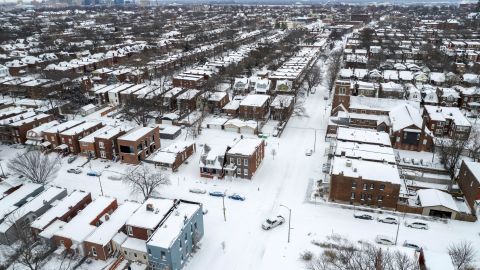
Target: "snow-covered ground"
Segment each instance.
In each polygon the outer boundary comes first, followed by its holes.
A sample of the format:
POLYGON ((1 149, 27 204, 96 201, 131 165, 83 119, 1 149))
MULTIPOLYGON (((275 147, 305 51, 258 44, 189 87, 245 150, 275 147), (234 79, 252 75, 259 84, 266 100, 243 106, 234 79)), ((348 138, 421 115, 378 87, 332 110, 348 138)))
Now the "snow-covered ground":
MULTIPOLYGON (((300 253, 307 250, 317 253, 321 252, 320 248, 312 244, 311 240, 324 241, 327 235, 334 233, 343 235, 354 241, 361 240, 373 241, 376 235, 382 234, 395 238, 398 226, 353 218, 353 210, 324 203, 314 203, 309 200, 313 182, 324 177, 321 164, 326 161, 325 150, 327 145, 324 141, 329 110, 323 98, 328 95, 325 87, 320 87, 304 102, 308 117, 292 117, 280 138, 270 137, 266 138, 265 158, 252 180, 230 179, 219 180, 203 179, 199 176, 200 144, 219 145, 230 144, 240 138, 240 134, 205 128, 196 140, 197 152, 171 176, 172 184, 159 190, 160 197, 179 198, 202 202, 208 213, 204 216, 205 226, 205 235, 201 242, 201 248, 184 269, 229 269, 233 270, 262 269, 304 269, 304 264, 299 258, 300 253), (199 187, 211 191, 227 191, 227 193, 239 193, 247 197, 244 202, 225 199, 226 213, 226 221, 224 221, 221 198, 187 192, 192 187, 199 187), (267 232, 261 229, 261 223, 268 217, 280 214, 288 220, 287 206, 291 209, 291 240, 287 243, 288 223, 267 232), (306 149, 316 149, 312 156, 305 156, 306 149), (271 149, 276 149, 276 156, 271 156, 271 149)), ((66 173, 68 169, 81 165, 87 160, 80 156, 71 165, 64 160, 61 169, 53 183, 71 190, 78 189, 89 191, 96 197, 101 193, 100 182, 105 195, 114 196, 121 202, 126 199, 142 199, 138 194, 132 194, 127 186, 119 180, 111 180, 111 176, 120 177, 131 165, 94 160, 82 167, 83 173, 78 175, 66 173), (88 170, 103 171, 101 178, 86 176, 88 170)), ((431 221, 429 231, 411 229, 401 225, 398 236, 399 245, 406 240, 416 243, 431 251, 445 252, 449 244, 465 240, 472 241, 475 247, 480 247, 479 223, 448 221, 431 221)), ((5 146, 0 146, 0 159, 5 170, 7 160, 20 150, 5 146)), ((190 139, 184 131, 175 141, 190 139)), ((169 145, 173 141, 161 140, 162 147, 169 145)))

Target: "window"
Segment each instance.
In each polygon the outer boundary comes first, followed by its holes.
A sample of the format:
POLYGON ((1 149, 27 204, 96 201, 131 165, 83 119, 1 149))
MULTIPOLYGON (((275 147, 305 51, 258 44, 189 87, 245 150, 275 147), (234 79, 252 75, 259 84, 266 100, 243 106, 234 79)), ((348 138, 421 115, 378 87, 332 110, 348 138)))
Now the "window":
POLYGON ((339 90, 339 94, 345 94, 346 93, 346 89, 344 87, 340 87, 339 90))
POLYGON ((148 248, 148 254, 151 255, 151 250, 152 249, 148 248))
POLYGON ((375 185, 373 183, 370 185, 370 189, 374 189, 375 185))
POLYGON ((147 230, 147 237, 150 237, 152 235, 152 231, 151 230, 147 230))
POLYGON ((361 195, 361 199, 362 201, 365 200, 366 196, 366 194, 362 193, 361 195))
POLYGON ((244 166, 248 166, 248 159, 245 158, 244 161, 244 166))
POLYGON ((241 162, 241 158, 237 158, 237 165, 241 165, 242 163, 241 162))
POLYGON ((381 202, 383 200, 383 196, 381 195, 380 194, 377 198, 377 200, 381 202))
POLYGON ((372 194, 368 194, 368 200, 371 200, 372 198, 372 194))
POLYGON ((137 253, 134 253, 134 257, 136 258, 137 257, 137 253))
POLYGON ((383 191, 385 189, 385 185, 383 184, 380 185, 380 190, 383 191))
POLYGON ((352 200, 355 199, 355 194, 353 191, 351 194, 351 198, 352 200))
POLYGON ((241 171, 242 173, 241 169, 242 168, 237 168, 237 175, 241 175, 241 171))
POLYGON ((127 226, 127 233, 130 237, 131 236, 133 235, 133 231, 131 226, 127 226))
POLYGON ((184 234, 184 239, 185 241, 188 240, 187 233, 184 234))
POLYGON ((93 256, 97 256, 96 248, 94 247, 91 248, 92 254, 93 256))
POLYGON ((244 176, 248 176, 248 170, 246 168, 244 171, 244 176))
POLYGON ((368 186, 367 184, 363 184, 363 190, 367 190, 368 186))
POLYGON ((102 150, 100 152, 100 157, 102 158, 106 158, 106 152, 102 150))
POLYGON ((102 149, 104 148, 104 142, 100 141, 99 144, 99 148, 102 149))
POLYGON ((166 253, 164 251, 161 251, 160 255, 161 253, 161 258, 162 260, 166 260, 166 253))
POLYGON ((357 183, 356 182, 352 182, 352 189, 355 189, 357 187, 357 183))
POLYGON ((235 160, 232 156, 230 159, 230 163, 233 164, 235 163, 235 160))

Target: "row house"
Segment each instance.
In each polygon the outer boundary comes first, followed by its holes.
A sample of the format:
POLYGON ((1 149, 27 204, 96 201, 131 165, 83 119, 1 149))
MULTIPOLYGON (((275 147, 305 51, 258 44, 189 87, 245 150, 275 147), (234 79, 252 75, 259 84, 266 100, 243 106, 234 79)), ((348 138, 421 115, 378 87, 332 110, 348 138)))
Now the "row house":
POLYGON ((206 102, 207 110, 211 113, 216 113, 221 111, 224 106, 230 102, 229 96, 228 93, 224 92, 214 92, 212 93, 205 93, 206 97, 206 102))
POLYGON ((52 186, 47 188, 39 194, 27 201, 26 203, 12 211, 0 224, 0 238, 2 243, 12 243, 18 240, 19 235, 17 231, 21 228, 27 227, 39 216, 40 216, 53 206, 55 201, 61 199, 67 195, 67 189, 52 186))
POLYGON ((24 120, 35 116, 36 114, 33 110, 29 110, 0 120, 0 142, 10 144, 14 143, 14 133, 12 133, 12 129, 10 125, 16 122, 24 120))
POLYGON ((44 136, 43 131, 44 131, 53 127, 60 124, 57 120, 54 120, 40 125, 27 131, 25 144, 30 145, 34 147, 41 147, 41 145, 44 141, 44 136))
POLYGON ((104 261, 113 255, 117 251, 113 242, 113 239, 117 233, 125 231, 125 223, 140 206, 140 204, 135 202, 127 201, 120 205, 110 214, 106 214, 101 218, 101 223, 84 241, 84 249, 89 256, 104 261))
POLYGON ((68 121, 52 127, 43 131, 43 135, 45 140, 42 144, 42 147, 46 150, 52 150, 57 148, 61 143, 60 137, 60 133, 61 133, 69 129, 82 124, 84 123, 84 121, 76 120, 72 120, 68 121))
POLYGON ((220 179, 223 178, 225 172, 224 169, 226 162, 226 156, 227 146, 204 146, 201 155, 199 164, 200 172, 200 176, 207 178, 216 178, 220 179))
POLYGON ((400 195, 400 191, 405 188, 400 177, 397 166, 392 164, 368 161, 360 159, 351 159, 344 157, 334 157, 332 161, 329 200, 333 202, 337 202, 358 205, 363 205, 381 208, 395 209, 400 195))
POLYGON ((63 248, 68 251, 81 256, 87 256, 91 254, 91 250, 86 250, 84 246, 84 242, 87 237, 94 232, 96 228, 100 225, 105 218, 106 215, 111 215, 118 206, 116 199, 104 196, 100 196, 90 203, 68 222, 60 227, 53 235, 53 242, 56 247, 63 248))
POLYGON ((146 243, 148 254, 148 261, 149 269, 155 270, 170 269, 182 269, 188 262, 188 258, 192 256, 195 251, 196 246, 204 234, 203 211, 202 204, 188 201, 176 200, 171 208, 165 215, 164 219, 146 243))
POLYGON ((79 140, 80 151, 79 154, 80 154, 87 157, 96 157, 96 151, 95 138, 96 136, 104 134, 114 127, 111 126, 106 126, 99 129, 80 139, 79 140))
POLYGON ((404 99, 405 95, 405 91, 402 85, 393 82, 390 82, 386 83, 380 83, 379 96, 381 98, 400 99, 404 99))
POLYGON ((85 122, 77 126, 71 128, 64 131, 59 134, 60 142, 63 143, 56 148, 63 152, 67 152, 77 154, 81 152, 79 140, 104 126, 101 122, 91 121, 93 122, 85 122))
POLYGON ((40 216, 37 217, 30 225, 33 234, 38 237, 47 244, 50 245, 50 241, 53 236, 47 228, 58 228, 58 225, 53 225, 54 223, 59 224, 65 224, 73 218, 92 201, 91 194, 83 191, 75 190, 69 194, 65 197, 57 201, 55 205, 40 216))
POLYGON ((200 99, 201 91, 194 89, 189 89, 176 97, 177 107, 177 109, 181 111, 183 113, 188 113, 192 111, 196 110, 198 104, 200 99))
POLYGON ((154 152, 160 148, 159 126, 154 127, 139 127, 130 131, 127 133, 117 138, 120 159, 123 163, 136 164, 140 163, 140 161, 144 160, 154 152))
POLYGON ((196 151, 196 147, 195 143, 191 142, 177 142, 169 146, 158 151, 148 158, 148 162, 151 162, 155 164, 155 167, 159 166, 159 167, 172 170, 173 171, 177 171, 181 164, 182 164, 196 151))
POLYGON ((112 160, 116 160, 119 155, 119 151, 118 138, 123 135, 129 130, 121 127, 115 127, 104 131, 94 136, 95 153, 95 157, 103 159, 112 160))
POLYGON ((480 87, 471 87, 467 88, 461 87, 453 87, 455 88, 459 91, 460 95, 460 107, 467 110, 474 111, 478 112, 480 109, 480 87))
POLYGON ((427 127, 433 132, 434 136, 443 137, 463 139, 468 139, 471 129, 471 125, 467 118, 462 113, 459 108, 455 107, 447 107, 433 106, 425 105, 424 108, 423 116, 426 117, 427 127))
POLYGON ((176 87, 174 87, 163 94, 162 98, 162 102, 164 111, 173 111, 177 109, 177 97, 186 91, 184 88, 176 87))
POLYGON ((264 153, 265 143, 262 139, 241 139, 231 148, 227 150, 226 156, 226 160, 227 164, 225 168, 227 175, 234 176, 247 179, 251 179, 257 170, 261 163, 264 157, 264 153))
POLYGON ((245 97, 239 104, 239 117, 243 119, 250 120, 250 119, 255 120, 261 120, 266 119, 269 112, 269 108, 268 103, 269 105, 270 95, 254 94, 250 94, 245 97))
POLYGON ((27 132, 32 129, 46 123, 50 122, 54 119, 53 115, 45 114, 40 114, 21 120, 9 124, 12 134, 13 143, 25 144, 27 140, 27 132))

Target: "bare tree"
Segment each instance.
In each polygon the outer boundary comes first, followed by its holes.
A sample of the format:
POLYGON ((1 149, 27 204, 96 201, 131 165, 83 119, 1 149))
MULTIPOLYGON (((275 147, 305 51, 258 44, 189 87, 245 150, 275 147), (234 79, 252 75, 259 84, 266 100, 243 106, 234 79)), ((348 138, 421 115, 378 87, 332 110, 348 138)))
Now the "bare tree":
POLYGON ((146 126, 151 118, 151 113, 156 110, 161 108, 161 106, 156 106, 155 98, 151 99, 143 98, 138 98, 133 96, 127 99, 126 99, 124 103, 122 112, 124 113, 126 117, 135 121, 139 125, 146 126))
POLYGON ((13 229, 12 237, 16 239, 19 246, 16 254, 17 258, 13 261, 13 265, 18 264, 29 270, 36 270, 40 269, 46 262, 46 258, 50 252, 50 248, 41 242, 35 240, 31 233, 28 223, 17 222, 13 215, 16 215, 14 213, 8 217, 6 221, 7 223, 12 225, 13 229))
POLYGON ((475 260, 476 252, 472 242, 463 241, 456 244, 451 244, 448 248, 448 252, 452 260, 452 262, 457 270, 472 270, 476 268, 471 265, 475 260))
POLYGON ((58 155, 54 154, 50 155, 46 155, 41 152, 37 150, 26 151, 26 152, 22 154, 17 154, 16 157, 9 161, 8 166, 9 170, 17 174, 21 175, 25 177, 34 183, 36 183, 44 185, 54 178, 60 166, 60 159, 58 155))
POLYGON ((475 161, 479 161, 480 159, 480 132, 477 130, 472 129, 470 136, 469 142, 467 146, 467 148, 469 152, 469 156, 475 161))
POLYGON ((456 138, 435 138, 435 151, 439 154, 440 162, 444 165, 445 169, 449 172, 451 179, 453 179, 455 175, 456 169, 459 164, 460 158, 463 152, 467 147, 468 143, 468 139, 456 138))
POLYGON ((156 189, 163 185, 170 185, 170 180, 167 174, 153 170, 149 168, 144 165, 141 166, 133 169, 131 169, 124 175, 123 180, 125 183, 129 184, 133 192, 138 192, 143 195, 144 199, 148 199, 150 197, 155 193, 156 189))
POLYGON ((336 51, 332 51, 331 56, 330 54, 329 60, 327 76, 327 84, 329 91, 331 91, 334 84, 337 76, 340 71, 342 63, 342 57, 343 51, 339 50, 334 50, 336 51))
POLYGON ((305 81, 307 85, 307 94, 308 96, 313 88, 314 87, 321 83, 322 77, 321 69, 315 64, 307 71, 307 73, 305 76, 305 81))
POLYGON ((370 243, 366 242, 354 243, 343 237, 337 235, 333 235, 326 238, 330 241, 326 243, 319 243, 324 249, 322 254, 307 262, 307 268, 311 270, 333 270, 338 269, 347 270, 370 269, 393 270, 420 270, 418 264, 410 257, 398 251, 394 252, 380 248, 370 243))

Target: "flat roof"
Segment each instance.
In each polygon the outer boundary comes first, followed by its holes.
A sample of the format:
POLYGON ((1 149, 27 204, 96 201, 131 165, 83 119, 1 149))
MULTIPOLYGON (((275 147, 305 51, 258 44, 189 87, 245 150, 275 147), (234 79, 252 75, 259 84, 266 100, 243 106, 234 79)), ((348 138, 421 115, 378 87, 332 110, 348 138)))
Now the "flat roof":
POLYGON ((245 138, 247 139, 242 139, 235 144, 232 148, 228 150, 228 154, 238 154, 246 156, 249 156, 253 154, 256 150, 258 146, 262 143, 262 139, 245 138))
POLYGON ((94 121, 90 122, 86 122, 79 125, 66 130, 59 134, 62 135, 68 136, 75 135, 84 131, 92 128, 101 123, 100 121, 94 121))
POLYGON ((118 140, 131 141, 136 141, 140 138, 153 131, 156 128, 148 127, 138 127, 119 137, 118 136, 118 140))
POLYGON ((396 165, 377 162, 368 161, 356 159, 352 159, 344 157, 334 157, 332 161, 332 168, 331 175, 338 175, 342 174, 347 177, 357 178, 362 177, 363 180, 379 181, 384 182, 389 182, 395 184, 403 185, 399 175, 398 169, 396 165))
POLYGON ((148 198, 126 222, 126 225, 136 227, 148 229, 152 230, 155 229, 164 217, 166 213, 170 210, 173 205, 174 201, 170 199, 154 198, 148 198), (147 205, 151 205, 153 207, 153 211, 147 210, 147 205))
POLYGON ((69 211, 72 207, 76 205, 91 193, 75 190, 67 196, 61 200, 57 201, 54 206, 39 217, 31 223, 31 227, 41 230, 46 229, 44 228, 54 220, 62 216, 69 211))
POLYGON ((68 121, 52 127, 46 130, 44 130, 44 132, 49 133, 57 133, 62 132, 66 130, 82 123, 84 123, 84 121, 76 120, 72 120, 68 121))
POLYGON ((0 220, 1 220, 11 212, 18 208, 16 204, 27 197, 28 197, 37 190, 41 189, 43 187, 39 184, 29 183, 25 183, 19 188, 13 192, 6 196, 0 199, 0 220))
POLYGON ((379 145, 365 144, 360 143, 356 142, 352 142, 336 141, 335 156, 342 156, 342 153, 345 157, 376 161, 382 162, 385 161, 389 163, 396 163, 396 160, 393 148, 379 145))
POLYGON ((93 233, 84 240, 88 242, 99 244, 105 246, 118 232, 124 225, 127 219, 140 207, 139 203, 127 201, 119 206, 109 217, 108 220, 106 218, 104 221, 99 227, 97 227, 93 233))
POLYGON ((164 248, 169 248, 179 236, 182 232, 185 225, 185 217, 188 221, 200 208, 200 205, 191 203, 184 203, 180 202, 176 207, 174 211, 170 214, 162 224, 152 235, 146 244, 164 248))
POLYGON ((351 141, 355 142, 373 144, 388 146, 391 146, 391 142, 388 133, 384 132, 380 132, 366 129, 351 128, 339 127, 337 131, 337 137, 336 135, 337 140, 351 141))

